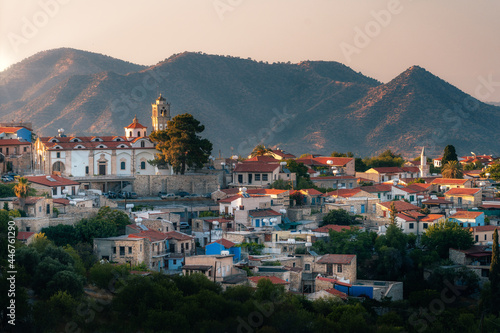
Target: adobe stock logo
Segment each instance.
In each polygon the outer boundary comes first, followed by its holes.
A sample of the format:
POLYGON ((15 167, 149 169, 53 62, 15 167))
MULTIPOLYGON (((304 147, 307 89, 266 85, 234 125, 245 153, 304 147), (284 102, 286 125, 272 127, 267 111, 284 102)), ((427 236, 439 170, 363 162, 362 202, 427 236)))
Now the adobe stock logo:
POLYGON ((353 54, 358 54, 371 43, 373 39, 380 35, 383 29, 388 27, 392 21, 393 16, 400 14, 403 10, 403 6, 399 0, 389 0, 387 4, 387 9, 382 9, 378 11, 373 10, 369 12, 373 20, 368 21, 365 25, 363 29, 358 26, 354 26, 354 35, 352 44, 345 42, 341 42, 339 46, 348 63, 351 63, 353 54))
POLYGON ((35 38, 39 33, 40 29, 44 28, 49 23, 50 19, 55 17, 59 13, 61 6, 70 2, 70 0, 39 0, 38 4, 40 8, 30 17, 22 16, 21 23, 20 34, 9 32, 7 36, 11 46, 15 52, 19 52, 19 46, 23 44, 27 44, 29 40, 35 38))

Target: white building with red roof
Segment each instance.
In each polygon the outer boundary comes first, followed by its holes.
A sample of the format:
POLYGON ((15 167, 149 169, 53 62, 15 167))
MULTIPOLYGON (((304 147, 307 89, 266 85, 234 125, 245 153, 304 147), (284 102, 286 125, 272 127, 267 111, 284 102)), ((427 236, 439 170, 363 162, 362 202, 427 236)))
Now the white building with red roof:
POLYGON ((51 174, 56 173, 61 175, 82 178, 88 178, 96 175, 101 176, 121 176, 152 175, 160 172, 157 167, 150 165, 148 161, 153 160, 158 152, 148 136, 147 127, 140 124, 136 116, 132 123, 125 127, 125 136, 66 136, 60 132, 60 136, 50 137, 39 137, 35 143, 36 155, 34 161, 38 171, 45 174, 51 174))
POLYGON ((296 180, 295 173, 290 172, 285 165, 279 164, 284 162, 277 163, 273 162, 264 162, 248 161, 246 162, 236 164, 233 173, 233 181, 228 185, 231 187, 242 187, 265 188, 270 186, 275 180, 282 180, 286 182, 290 182, 294 184, 296 180))
POLYGON ((482 188, 453 188, 446 192, 445 193, 445 199, 453 202, 454 206, 458 208, 467 207, 479 207, 482 203, 482 188))
POLYGON ((31 183, 31 187, 39 191, 48 193, 53 199, 64 198, 68 195, 76 195, 79 189, 80 183, 60 176, 53 175, 51 176, 28 176, 26 177, 29 183, 31 183))

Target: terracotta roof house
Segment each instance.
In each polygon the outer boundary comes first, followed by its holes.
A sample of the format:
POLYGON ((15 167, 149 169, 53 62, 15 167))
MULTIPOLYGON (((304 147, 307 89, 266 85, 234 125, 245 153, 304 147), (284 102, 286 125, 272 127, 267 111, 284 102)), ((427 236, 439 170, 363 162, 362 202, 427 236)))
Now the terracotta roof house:
POLYGON ((80 186, 79 182, 59 176, 53 175, 49 176, 29 176, 25 178, 31 183, 33 188, 40 191, 43 191, 50 194, 52 198, 56 199, 60 198, 64 198, 68 195, 76 195, 80 186))
POLYGON ((355 174, 355 159, 348 157, 331 157, 315 156, 317 157, 309 156, 311 157, 298 158, 295 162, 302 163, 308 167, 312 169, 319 167, 328 167, 327 173, 330 174, 354 176, 355 174))
POLYGON ((446 192, 445 193, 445 198, 450 201, 454 202, 454 207, 462 208, 463 207, 479 207, 482 203, 482 188, 453 188, 446 192))
POLYGON ((267 187, 276 180, 283 180, 283 181, 295 183, 296 180, 295 173, 290 172, 286 167, 281 165, 278 163, 252 162, 244 162, 242 163, 238 163, 234 169, 233 174, 233 181, 228 185, 231 187, 252 187, 256 188, 267 187))
POLYGON ((499 234, 500 232, 500 226, 490 225, 485 225, 481 226, 477 226, 471 227, 468 229, 471 231, 476 245, 485 245, 492 244, 493 242, 493 235, 495 230, 498 230, 499 234))
POLYGON ((237 247, 236 244, 224 238, 222 238, 206 245, 205 248, 205 254, 210 255, 222 255, 225 253, 222 251, 227 251, 227 254, 233 254, 233 261, 238 262, 241 258, 241 247, 237 247))
POLYGON ((466 227, 484 226, 485 224, 485 216, 483 212, 471 211, 457 211, 457 212, 449 216, 449 221, 456 222, 460 224, 461 226, 466 227))

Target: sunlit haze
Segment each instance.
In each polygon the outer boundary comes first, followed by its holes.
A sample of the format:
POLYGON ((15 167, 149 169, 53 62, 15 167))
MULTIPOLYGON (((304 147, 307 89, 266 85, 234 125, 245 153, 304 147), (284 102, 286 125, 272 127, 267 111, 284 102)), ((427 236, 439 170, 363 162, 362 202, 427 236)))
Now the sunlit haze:
POLYGON ((280 61, 297 63, 303 60, 338 61, 382 82, 387 82, 412 65, 417 64, 482 101, 500 101, 500 19, 500 2, 488 0, 469 1, 461 0, 405 0, 397 1, 359 0, 355 1, 333 0, 235 0, 94 1, 43 0, 37 1, 4 1, 0 2, 0 71, 40 51, 62 47, 69 47, 103 54, 143 65, 152 65, 176 53, 187 51, 200 51, 211 54, 236 56, 272 62, 280 61), (484 80, 489 81, 485 89, 484 80), (483 90, 477 90, 482 83, 483 90))

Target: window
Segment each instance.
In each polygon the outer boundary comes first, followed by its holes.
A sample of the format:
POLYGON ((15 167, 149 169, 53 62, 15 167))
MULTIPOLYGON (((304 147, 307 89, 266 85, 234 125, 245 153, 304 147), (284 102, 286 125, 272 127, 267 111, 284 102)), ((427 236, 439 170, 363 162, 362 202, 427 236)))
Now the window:
POLYGON ((478 235, 475 235, 475 242, 478 242, 478 235))
POLYGON ((126 165, 124 161, 123 160, 120 164, 120 168, 121 170, 125 170, 126 169, 126 165))
POLYGON ((132 131, 129 131, 129 137, 132 137, 132 131))
POLYGON ((26 232, 30 232, 30 227, 26 227, 26 232))
POLYGON ((119 248, 120 252, 120 256, 124 256, 125 254, 125 247, 124 246, 120 246, 120 250, 119 248))
POLYGON ((27 152, 27 147, 24 147, 23 151, 26 152, 27 152))
POLYGON ((310 270, 310 264, 305 264, 305 270, 308 271, 310 270))
POLYGON ((410 195, 410 201, 414 201, 414 195, 410 195))
POLYGON ((0 153, 3 153, 3 148, 0 148, 0 153))
POLYGON ((239 174, 238 177, 238 183, 243 183, 243 175, 239 174))
POLYGON ((392 194, 387 194, 387 198, 388 200, 392 200, 392 194))
POLYGON ((116 254, 116 247, 113 247, 112 250, 113 250, 113 254, 116 254))
POLYGON ((353 188, 353 184, 351 183, 348 184, 349 189, 352 189, 353 188))
POLYGON ((132 247, 128 247, 128 254, 132 254, 132 247))
POLYGON ((178 264, 176 263, 176 259, 173 259, 173 265, 174 265, 178 264))
POLYGON ((414 223, 409 223, 409 229, 414 229, 414 223))
POLYGON ((268 181, 268 174, 262 174, 262 181, 268 181))
POLYGON ((259 174, 255 174, 255 181, 260 181, 261 179, 261 175, 259 174))
POLYGON ((343 265, 339 264, 337 266, 337 273, 342 273, 342 266, 343 265))
POLYGON ((141 160, 140 167, 143 171, 144 170, 146 169, 146 162, 142 161, 141 160))
POLYGON ((346 183, 341 183, 341 187, 344 188, 346 187, 346 183))
POLYGON ((487 240, 487 235, 485 233, 484 237, 484 240, 487 240))
POLYGON ((56 155, 57 158, 60 158, 61 157, 61 153, 59 152, 57 152, 56 155))
POLYGON ((372 212, 375 212, 376 210, 376 204, 372 204, 372 212))
POLYGON ((428 227, 428 223, 423 223, 423 229, 427 229, 428 227))
POLYGON ((52 193, 53 195, 57 195, 57 188, 56 187, 52 189, 52 193))
POLYGON ((85 174, 88 175, 89 173, 89 166, 85 166, 85 174))
POLYGON ((189 243, 188 244, 187 242, 185 247, 187 251, 189 248, 189 243))
POLYGON ((354 213, 354 206, 350 206, 350 212, 353 213, 354 213))
POLYGON ((145 142, 143 141, 141 141, 140 145, 141 147, 145 147, 145 142))

